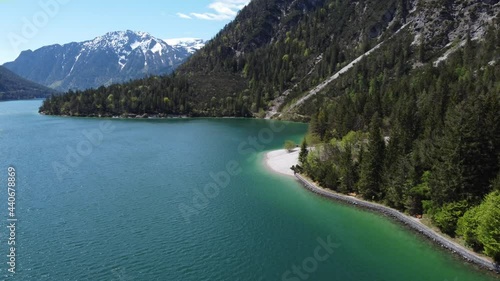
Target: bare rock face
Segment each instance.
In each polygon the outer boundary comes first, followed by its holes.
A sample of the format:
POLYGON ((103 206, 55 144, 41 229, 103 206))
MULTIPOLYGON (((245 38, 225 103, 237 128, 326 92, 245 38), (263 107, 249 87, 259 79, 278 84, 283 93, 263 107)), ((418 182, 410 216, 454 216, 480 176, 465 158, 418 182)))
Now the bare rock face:
POLYGON ((410 15, 409 20, 413 22, 413 29, 417 38, 436 49, 444 47, 448 44, 456 40, 463 40, 469 33, 472 39, 484 36, 486 26, 491 22, 500 11, 500 5, 498 5, 499 0, 484 0, 480 1, 468 0, 451 0, 445 1, 439 0, 425 1, 415 1, 415 11, 410 15))

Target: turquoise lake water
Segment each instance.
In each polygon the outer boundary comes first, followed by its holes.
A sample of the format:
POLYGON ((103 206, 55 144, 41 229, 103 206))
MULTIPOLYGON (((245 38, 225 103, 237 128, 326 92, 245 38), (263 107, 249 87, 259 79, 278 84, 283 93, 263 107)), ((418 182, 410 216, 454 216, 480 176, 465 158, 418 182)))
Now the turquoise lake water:
POLYGON ((293 179, 270 173, 262 164, 265 151, 281 148, 285 140, 292 139, 299 143, 308 128, 303 124, 235 119, 127 120, 108 120, 41 116, 36 111, 42 101, 0 102, 0 226, 0 274, 2 280, 239 280, 256 281, 260 280, 419 281, 468 281, 499 280, 493 276, 480 271, 436 247, 416 234, 383 217, 323 199, 305 190, 293 179), (8 273, 8 238, 7 169, 11 164, 16 170, 16 274, 8 273))

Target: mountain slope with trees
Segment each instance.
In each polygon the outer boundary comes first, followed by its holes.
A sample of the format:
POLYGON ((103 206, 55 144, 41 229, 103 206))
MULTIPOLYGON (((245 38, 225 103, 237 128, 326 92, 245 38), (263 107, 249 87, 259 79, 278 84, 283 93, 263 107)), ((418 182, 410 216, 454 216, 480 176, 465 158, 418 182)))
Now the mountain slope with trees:
MULTIPOLYGON (((438 0, 422 2, 403 0, 377 1, 305 0, 253 0, 237 16, 204 47, 179 68, 174 75, 160 78, 162 86, 176 76, 171 82, 186 81, 186 89, 170 84, 165 88, 157 88, 158 82, 156 78, 141 80, 142 89, 137 89, 135 82, 123 85, 120 90, 114 86, 113 97, 121 103, 110 105, 113 110, 106 104, 96 107, 93 114, 102 116, 128 114, 186 114, 196 116, 261 116, 280 100, 284 100, 277 108, 279 112, 343 67, 381 42, 390 49, 390 53, 373 52, 369 57, 369 61, 386 60, 386 69, 397 68, 401 74, 422 60, 428 62, 437 58, 465 38, 466 33, 470 33, 472 38, 481 38, 500 10, 498 1, 450 1, 438 0), (156 101, 169 98, 170 103, 166 106, 156 101), (133 96, 140 103, 148 106, 137 106, 131 101, 133 96), (394 36, 403 25, 408 26, 394 36)), ((309 102, 291 112, 282 116, 286 119, 307 119, 313 111, 307 109, 309 102)), ((91 96, 109 94, 109 90, 97 90, 85 92, 91 96)), ((73 109, 62 114, 83 116, 87 114, 73 109)), ((57 101, 59 109, 68 101, 69 96, 57 101)), ((107 100, 108 96, 93 100, 107 100)), ((50 110, 45 109, 46 114, 51 114, 50 110)))
POLYGON ((498 218, 498 196, 500 176, 500 71, 497 61, 500 56, 500 33, 498 28, 490 28, 483 41, 466 40, 465 45, 437 67, 430 65, 408 70, 408 74, 391 76, 386 70, 369 67, 368 62, 361 63, 356 72, 346 75, 313 101, 318 111, 312 115, 308 144, 312 144, 317 148, 301 159, 301 170, 322 185, 339 192, 358 195, 368 200, 380 202, 415 216, 425 215, 447 235, 462 237, 469 246, 500 262, 500 222, 498 218))
POLYGON ((19 100, 24 99, 45 98, 57 93, 53 90, 22 78, 5 68, 0 65, 0 101, 7 100, 19 100))

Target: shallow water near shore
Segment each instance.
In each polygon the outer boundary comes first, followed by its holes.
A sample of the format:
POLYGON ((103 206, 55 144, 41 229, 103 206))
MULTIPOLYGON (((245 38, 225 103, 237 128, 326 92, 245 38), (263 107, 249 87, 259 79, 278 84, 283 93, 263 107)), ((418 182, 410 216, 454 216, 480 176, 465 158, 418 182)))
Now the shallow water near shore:
POLYGON ((285 280, 399 281, 403 280, 426 281, 483 281, 498 280, 495 276, 481 271, 440 249, 411 231, 384 217, 324 199, 305 190, 294 179, 274 174, 263 165, 263 151, 281 148, 287 138, 299 142, 308 128, 305 124, 259 120, 225 119, 135 120, 117 120, 51 117, 36 114, 41 101, 0 102, 0 226, 0 273, 3 280, 285 280), (16 215, 18 219, 16 231, 16 273, 11 277, 7 271, 7 168, 11 164, 17 169, 16 215))

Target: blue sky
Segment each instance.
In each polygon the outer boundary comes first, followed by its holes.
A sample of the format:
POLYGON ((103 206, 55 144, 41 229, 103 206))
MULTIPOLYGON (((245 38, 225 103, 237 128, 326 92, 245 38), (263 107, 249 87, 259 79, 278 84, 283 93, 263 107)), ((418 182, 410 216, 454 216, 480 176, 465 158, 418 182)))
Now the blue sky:
POLYGON ((148 0, 141 1, 135 0, 0 0, 0 64, 14 60, 21 51, 29 49, 34 50, 46 45, 83 41, 91 39, 111 31, 125 30, 144 31, 162 39, 185 37, 192 37, 210 39, 223 27, 234 18, 238 10, 242 8, 249 0, 148 0))

